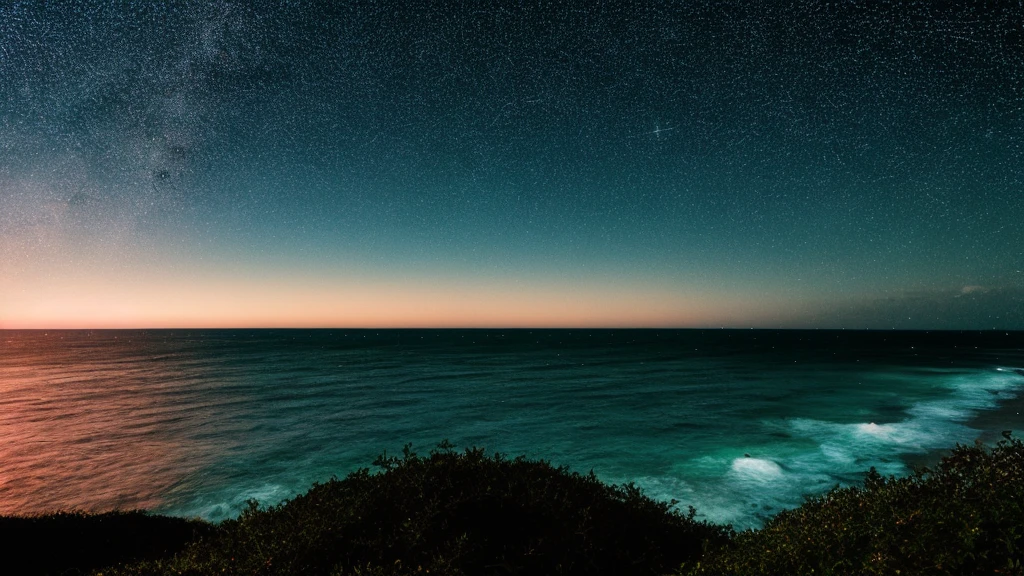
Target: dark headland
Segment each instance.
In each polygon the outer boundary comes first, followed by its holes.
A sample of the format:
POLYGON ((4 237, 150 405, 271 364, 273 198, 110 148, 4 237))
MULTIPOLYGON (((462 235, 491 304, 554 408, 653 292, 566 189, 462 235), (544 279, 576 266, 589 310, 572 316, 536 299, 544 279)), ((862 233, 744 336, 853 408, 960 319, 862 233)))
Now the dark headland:
POLYGON ((1024 444, 1010 434, 993 445, 957 446, 935 466, 898 479, 870 472, 860 487, 838 488, 772 518, 762 529, 742 532, 703 521, 669 503, 654 501, 632 486, 607 486, 591 474, 581 474, 541 461, 492 455, 476 448, 459 451, 445 442, 423 457, 407 449, 401 457, 383 455, 369 468, 314 486, 306 493, 277 506, 262 508, 255 502, 237 518, 217 524, 134 512, 0 518, 3 573, 136 575, 165 574, 361 575, 642 574, 710 575, 799 574, 1024 574, 1024 444))

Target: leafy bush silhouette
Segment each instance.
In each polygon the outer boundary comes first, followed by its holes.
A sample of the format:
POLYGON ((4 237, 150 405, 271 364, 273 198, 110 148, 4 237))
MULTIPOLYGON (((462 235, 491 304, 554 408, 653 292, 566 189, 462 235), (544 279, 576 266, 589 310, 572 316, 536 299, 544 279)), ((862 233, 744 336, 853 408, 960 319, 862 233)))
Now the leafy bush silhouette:
POLYGON ((22 517, 0 517, 0 574, 68 575, 86 574, 95 569, 112 564, 169 557, 183 549, 185 545, 213 532, 216 527, 203 521, 160 516, 151 516, 142 511, 126 511, 100 514, 64 512, 42 516, 22 517))
POLYGON ((990 449, 982 445, 958 446, 932 470, 923 467, 907 478, 881 477, 873 468, 861 487, 837 488, 820 497, 811 498, 799 508, 777 514, 763 529, 739 533, 731 543, 685 573, 707 575, 757 575, 800 574, 855 575, 1024 574, 1024 445, 1006 432, 1003 440, 990 449))
POLYGON ((921 469, 904 478, 883 478, 872 469, 862 487, 836 488, 770 520, 763 529, 735 534, 730 527, 694 521, 694 510, 685 516, 668 503, 651 500, 633 485, 613 486, 543 461, 486 454, 481 448, 457 452, 447 441, 423 458, 407 447, 401 457, 380 456, 376 474, 364 468, 341 480, 333 479, 286 503, 263 509, 254 501, 239 517, 216 526, 198 521, 152 516, 137 512, 90 515, 64 513, 32 518, 0 518, 5 565, 20 574, 80 574, 108 563, 121 566, 97 571, 96 575, 211 574, 403 575, 612 574, 749 575, 804 574, 847 575, 1024 574, 1024 444, 1008 435, 994 447, 959 445, 933 469, 921 469), (38 555, 41 543, 51 553, 38 555))
POLYGON ((380 472, 372 474, 366 469, 314 486, 308 493, 264 510, 253 501, 237 520, 224 521, 215 536, 192 546, 174 558, 138 564, 103 574, 307 574, 312 575, 375 574, 586 574, 590 575, 665 574, 686 561, 697 561, 706 547, 726 543, 729 530, 696 520, 675 510, 672 503, 655 502, 631 484, 619 487, 602 484, 593 474, 583 475, 540 461, 486 454, 480 449, 455 450, 444 442, 423 458, 407 446, 401 458, 382 455, 375 463, 380 472))

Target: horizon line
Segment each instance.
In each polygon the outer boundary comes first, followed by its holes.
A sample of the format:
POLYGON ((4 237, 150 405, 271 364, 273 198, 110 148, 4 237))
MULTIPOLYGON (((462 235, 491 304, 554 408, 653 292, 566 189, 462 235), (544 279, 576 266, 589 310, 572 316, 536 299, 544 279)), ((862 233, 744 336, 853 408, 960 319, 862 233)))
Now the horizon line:
POLYGON ((633 326, 499 326, 492 327, 474 326, 410 326, 406 327, 384 326, 380 327, 366 326, 345 327, 303 326, 195 326, 183 327, 50 327, 16 328, 0 327, 0 332, 27 331, 125 331, 220 330, 257 330, 261 331, 280 330, 353 330, 357 331, 390 330, 448 331, 465 330, 491 331, 570 330, 607 331, 613 330, 636 331, 644 330, 693 331, 778 331, 889 332, 1024 332, 1024 328, 895 328, 795 327, 733 327, 729 326, 709 327, 633 326))

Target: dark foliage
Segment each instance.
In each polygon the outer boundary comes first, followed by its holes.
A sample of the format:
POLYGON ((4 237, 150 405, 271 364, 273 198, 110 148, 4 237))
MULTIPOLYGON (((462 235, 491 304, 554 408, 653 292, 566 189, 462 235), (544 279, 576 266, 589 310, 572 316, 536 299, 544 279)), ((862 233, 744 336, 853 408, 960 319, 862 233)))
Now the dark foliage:
POLYGON ((813 498, 799 508, 780 513, 761 530, 740 533, 731 544, 685 573, 711 575, 768 575, 793 574, 858 575, 1024 574, 1024 444, 1004 433, 1006 439, 990 450, 983 446, 958 446, 933 470, 921 469, 910 477, 885 479, 872 470, 862 488, 836 488, 824 496, 813 498))
POLYGON ((616 487, 541 461, 490 456, 474 448, 459 454, 446 443, 423 458, 407 450, 402 458, 380 457, 376 475, 365 468, 343 479, 316 485, 306 494, 265 510, 254 503, 237 519, 215 526, 196 521, 149 516, 139 512, 96 515, 61 514, 32 518, 0 518, 0 544, 5 566, 20 574, 77 574, 104 565, 129 564, 97 571, 104 575, 213 574, 401 575, 427 573, 448 575, 563 574, 663 574, 674 569, 689 576, 805 574, 842 575, 1024 574, 1024 443, 1008 436, 994 447, 958 446, 932 470, 923 469, 906 478, 883 478, 872 470, 862 487, 835 489, 771 520, 763 529, 734 535, 730 528, 699 522, 674 510, 671 504, 652 501, 631 485, 616 487))
POLYGON ((215 527, 203 521, 148 515, 140 511, 88 515, 79 513, 61 513, 32 517, 0 517, 0 567, 0 573, 26 575, 68 575, 88 574, 95 569, 113 564, 156 559, 176 554, 187 544, 213 532, 215 527))
POLYGON ((218 535, 193 546, 173 559, 140 564, 104 574, 297 574, 318 575, 367 574, 583 574, 592 575, 665 574, 686 561, 697 561, 707 543, 723 544, 728 537, 725 529, 696 521, 673 510, 669 504, 652 501, 633 486, 605 486, 592 475, 573 473, 545 462, 485 455, 482 450, 455 451, 444 443, 425 458, 406 450, 402 458, 381 457, 375 464, 382 470, 374 475, 363 469, 343 479, 315 485, 309 492, 281 505, 262 510, 254 503, 238 519, 222 523, 218 535))

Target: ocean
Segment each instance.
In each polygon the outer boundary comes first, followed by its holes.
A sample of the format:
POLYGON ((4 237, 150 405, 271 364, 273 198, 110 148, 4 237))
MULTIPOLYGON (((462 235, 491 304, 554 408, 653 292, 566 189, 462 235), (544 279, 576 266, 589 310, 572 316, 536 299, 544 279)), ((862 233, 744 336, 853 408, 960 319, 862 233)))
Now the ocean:
POLYGON ((1003 429, 1024 430, 1018 396, 1024 389, 1024 333, 722 330, 193 330, 9 331, 0 331, 0 515, 22 515, 64 510, 146 509, 158 513, 220 520, 236 516, 250 498, 270 506, 307 490, 313 483, 369 466, 380 453, 398 454, 406 444, 423 454, 441 441, 548 460, 614 483, 634 482, 652 497, 695 507, 700 517, 746 529, 833 486, 858 484, 871 466, 886 474, 907 474, 913 465, 931 463, 954 444, 998 440, 1003 429))

